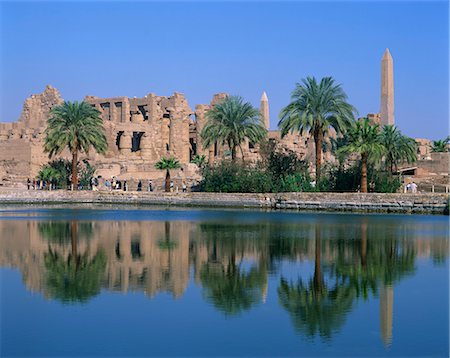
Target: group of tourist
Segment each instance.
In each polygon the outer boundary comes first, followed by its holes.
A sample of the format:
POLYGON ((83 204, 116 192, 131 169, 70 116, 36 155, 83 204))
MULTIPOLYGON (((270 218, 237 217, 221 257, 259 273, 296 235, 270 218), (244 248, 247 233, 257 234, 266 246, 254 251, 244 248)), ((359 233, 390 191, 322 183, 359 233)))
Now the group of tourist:
MULTIPOLYGON (((100 189, 104 189, 110 191, 130 191, 128 180, 121 180, 113 176, 110 180, 106 179, 105 181, 101 180, 101 176, 93 177, 90 182, 90 190, 95 191, 99 191, 100 189)), ((43 180, 35 179, 31 180, 29 177, 27 180, 27 190, 56 190, 56 183, 52 182, 47 182, 43 180)), ((148 180, 145 188, 142 180, 139 180, 136 187, 136 191, 143 191, 152 192, 156 190, 156 186, 154 184, 152 180, 148 180)), ((170 181, 169 188, 169 192, 179 192, 179 186, 175 187, 173 181, 170 181)), ((185 180, 182 183, 182 192, 187 192, 187 186, 185 180)), ((79 184, 78 189, 81 190, 84 188, 79 184)), ((129 180, 134 183, 133 179, 129 180)))
MULTIPOLYGON (((115 177, 112 177, 111 180, 105 180, 104 185, 105 189, 109 191, 130 191, 128 180, 121 180, 115 177)), ((148 192, 152 192, 156 190, 156 186, 154 184, 152 180, 148 180, 145 187, 143 181, 139 180, 137 183, 136 190, 138 192, 146 190, 148 192)), ((99 187, 98 186, 98 178, 95 178, 96 182, 92 186, 92 191, 98 191, 99 187)), ((178 191, 178 187, 174 188, 174 184, 171 180, 169 186, 171 192, 178 191)), ((183 180, 182 185, 182 192, 187 192, 187 185, 183 180)), ((134 183, 133 179, 129 180, 134 183)))
POLYGON ((413 181, 413 182, 406 184, 405 188, 407 193, 417 193, 417 188, 418 188, 417 184, 413 181))
POLYGON ((52 182, 48 183, 46 181, 38 179, 37 180, 35 179, 31 180, 29 177, 27 180, 27 189, 30 190, 44 190, 49 189, 47 190, 52 190, 56 189, 56 184, 52 182))

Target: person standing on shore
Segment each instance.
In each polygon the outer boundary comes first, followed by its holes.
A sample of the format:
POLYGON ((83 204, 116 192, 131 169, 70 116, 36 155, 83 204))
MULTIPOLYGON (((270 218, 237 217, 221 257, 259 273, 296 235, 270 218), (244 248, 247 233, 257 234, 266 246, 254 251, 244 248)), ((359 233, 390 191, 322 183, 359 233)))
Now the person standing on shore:
POLYGON ((137 191, 142 191, 142 182, 140 179, 137 186, 137 191))
POLYGON ((27 180, 27 190, 30 190, 31 185, 31 181, 29 177, 27 180))
POLYGON ((148 191, 151 192, 153 191, 153 187, 152 180, 149 180, 148 183, 148 191))
POLYGON ((126 180, 124 180, 123 189, 123 191, 128 191, 128 185, 126 180))

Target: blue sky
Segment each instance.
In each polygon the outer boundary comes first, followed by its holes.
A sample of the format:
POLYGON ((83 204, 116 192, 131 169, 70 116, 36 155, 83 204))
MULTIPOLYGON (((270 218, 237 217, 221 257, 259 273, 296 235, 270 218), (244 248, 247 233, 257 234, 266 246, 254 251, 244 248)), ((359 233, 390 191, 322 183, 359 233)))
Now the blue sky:
POLYGON ((394 59, 396 124, 406 135, 436 139, 445 137, 448 132, 449 97, 448 86, 448 22, 449 10, 447 2, 378 1, 316 2, 109 2, 92 2, 1 2, 1 98, 0 121, 12 121, 18 119, 25 98, 34 93, 41 93, 47 83, 59 89, 65 100, 82 100, 85 95, 142 97, 147 94, 170 95, 175 91, 184 93, 192 109, 199 103, 209 103, 214 93, 223 92, 241 95, 257 107, 263 90, 267 92, 270 105, 271 127, 276 128, 280 109, 288 103, 296 82, 307 76, 333 76, 342 86, 361 116, 380 111, 380 63, 385 47, 389 48, 394 59))

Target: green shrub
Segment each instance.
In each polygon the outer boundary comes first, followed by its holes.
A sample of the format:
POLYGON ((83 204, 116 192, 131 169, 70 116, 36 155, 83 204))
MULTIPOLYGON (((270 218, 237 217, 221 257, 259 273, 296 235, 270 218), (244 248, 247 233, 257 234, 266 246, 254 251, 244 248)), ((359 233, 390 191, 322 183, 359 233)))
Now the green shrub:
MULTIPOLYGON (((360 189, 361 175, 361 166, 359 163, 346 169, 334 167, 329 167, 325 172, 322 179, 322 183, 319 182, 318 191, 352 192, 356 192, 360 189)), ((393 175, 387 172, 377 170, 376 168, 370 167, 368 169, 368 182, 370 188, 370 183, 374 184, 374 192, 387 193, 395 193, 401 186, 402 182, 401 177, 393 175)))
POLYGON ((53 184, 59 189, 66 188, 70 184, 71 172, 71 163, 69 160, 59 159, 48 163, 47 165, 43 166, 36 178, 53 184))
POLYGON ((79 181, 79 185, 84 189, 89 189, 90 185, 96 169, 95 167, 91 166, 88 160, 84 159, 82 162, 83 164, 78 163, 79 181))
POLYGON ((203 178, 199 187, 200 191, 211 192, 223 192, 258 193, 281 192, 307 191, 311 191, 310 181, 309 176, 299 173, 275 176, 270 172, 260 166, 254 167, 245 166, 231 162, 224 161, 214 166, 206 166, 203 171, 203 178))

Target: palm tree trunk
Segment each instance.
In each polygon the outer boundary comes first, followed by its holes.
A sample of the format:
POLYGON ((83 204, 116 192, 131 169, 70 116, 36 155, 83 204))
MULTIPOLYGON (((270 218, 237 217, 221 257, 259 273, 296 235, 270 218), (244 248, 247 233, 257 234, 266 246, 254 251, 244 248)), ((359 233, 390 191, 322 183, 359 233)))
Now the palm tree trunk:
POLYGON ((242 163, 244 164, 245 163, 244 154, 242 147, 242 146, 243 145, 239 144, 240 151, 242 156, 242 163))
POLYGON ((362 160, 361 179, 361 192, 363 193, 367 193, 367 153, 362 153, 362 157, 361 155, 362 160))
POLYGON ((235 161, 236 157, 236 146, 232 146, 231 149, 231 157, 233 162, 235 161))
POLYGON ((367 220, 363 218, 363 221, 361 225, 361 265, 363 269, 365 269, 367 265, 367 220))
POLYGON ((314 131, 315 151, 316 171, 316 180, 317 184, 318 184, 320 177, 320 173, 322 157, 322 151, 323 135, 323 131, 320 129, 318 129, 314 131))
POLYGON ((323 279, 321 269, 321 245, 320 228, 319 228, 316 223, 315 232, 315 265, 313 283, 314 281, 314 287, 316 292, 320 292, 322 290, 323 284, 323 279))
POLYGON ((71 253, 73 262, 75 262, 76 268, 77 269, 78 269, 79 263, 78 257, 77 242, 77 236, 78 223, 75 221, 71 221, 71 227, 70 231, 71 235, 71 253))
POLYGON ((73 190, 77 190, 78 188, 78 184, 77 167, 78 158, 77 160, 78 153, 77 150, 74 150, 72 154, 72 182, 73 190))
POLYGON ((165 190, 166 192, 170 192, 170 174, 169 169, 166 170, 165 185, 165 190))
POLYGON ((167 221, 165 223, 165 237, 166 245, 167 243, 168 247, 170 247, 169 242, 170 244, 170 223, 171 222, 167 221))

